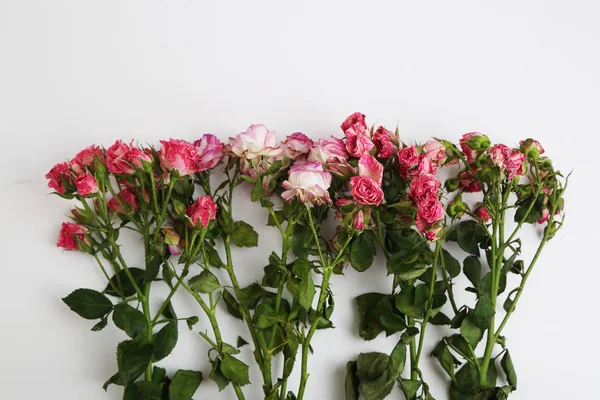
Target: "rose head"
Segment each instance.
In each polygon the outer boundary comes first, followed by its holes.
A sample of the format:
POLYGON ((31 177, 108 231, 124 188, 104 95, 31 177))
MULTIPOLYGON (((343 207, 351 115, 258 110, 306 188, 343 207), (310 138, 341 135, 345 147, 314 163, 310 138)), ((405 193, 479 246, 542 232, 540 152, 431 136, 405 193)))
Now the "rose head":
POLYGON ((309 161, 301 164, 292 166, 289 171, 289 175, 287 180, 283 182, 283 186, 286 190, 281 195, 283 199, 289 202, 294 198, 298 198, 302 202, 312 207, 315 204, 319 205, 330 204, 331 201, 328 190, 331 184, 332 178, 331 174, 323 170, 323 165, 316 161, 309 161))
POLYGON ((341 139, 331 136, 329 140, 321 139, 314 143, 308 155, 307 160, 310 161, 318 161, 323 164, 346 162, 349 156, 343 141, 341 139))
POLYGON ((253 159, 260 156, 274 157, 279 155, 282 150, 277 146, 276 133, 275 131, 270 131, 262 124, 252 125, 246 130, 248 131, 239 134, 234 138, 230 139, 231 152, 240 158, 253 159))
POLYGON ((95 178, 90 174, 85 173, 74 178, 74 182, 76 186, 78 194, 84 197, 94 194, 98 192, 98 184, 95 178))
POLYGON ((104 158, 102 150, 99 146, 91 145, 78 153, 70 162, 71 166, 75 172, 79 174, 85 171, 89 167, 93 166, 94 162, 94 159, 97 155, 100 160, 103 160, 104 158))
POLYGON ((366 117, 364 114, 363 114, 359 112, 355 112, 346 118, 346 119, 341 125, 341 127, 342 131, 346 132, 350 127, 356 125, 364 127, 366 130, 367 126, 365 121, 366 117))
POLYGON ((198 172, 198 166, 201 161, 201 159, 194 145, 184 140, 171 139, 167 141, 160 141, 162 146, 159 152, 160 165, 165 172, 171 172, 176 171, 181 176, 192 175, 198 172))
POLYGON ((391 158, 397 153, 398 149, 398 145, 399 141, 397 136, 391 131, 387 129, 380 125, 375 132, 373 136, 373 141, 378 151, 377 156, 383 159, 391 158))
POLYGON ((418 204, 429 198, 437 198, 439 189, 441 184, 439 180, 436 175, 424 173, 412 179, 409 190, 409 196, 418 204))
POLYGON ((476 213, 477 217, 483 221, 483 222, 487 222, 491 219, 491 215, 490 215, 485 207, 485 206, 482 205, 476 209, 476 213))
POLYGON ((55 165, 45 176, 49 180, 48 187, 53 189, 59 193, 64 194, 66 190, 64 186, 63 180, 69 183, 71 182, 71 173, 69 165, 66 161, 55 165))
POLYGON ((512 180, 517 176, 523 175, 525 171, 525 166, 526 156, 518 150, 514 149, 513 150, 506 160, 505 167, 505 172, 507 176, 508 180, 512 180))
POLYGON ((285 140, 281 143, 281 147, 283 152, 283 155, 287 158, 294 160, 301 156, 307 155, 311 150, 311 149, 314 144, 312 140, 302 133, 298 132, 287 136, 285 140))
POLYGON ((462 150, 466 157, 467 162, 472 163, 477 157, 478 151, 487 149, 490 145, 490 141, 488 137, 478 132, 471 132, 464 135, 460 140, 460 145, 462 150))
POLYGON ((350 179, 351 194, 357 204, 364 205, 371 205, 375 206, 380 205, 383 201, 384 194, 379 184, 373 178, 366 176, 355 176, 350 179))
POLYGON ((520 149, 528 158, 533 159, 537 159, 540 155, 544 153, 544 149, 538 141, 531 138, 529 138, 520 142, 520 149))
POLYGON ((513 150, 507 146, 503 144, 498 144, 489 149, 489 153, 490 159, 492 163, 504 170, 506 161, 510 155, 513 150))
POLYGON ((217 204, 213 200, 211 196, 203 196, 196 199, 197 200, 187 208, 186 213, 190 226, 194 229, 199 229, 206 228, 211 221, 216 219, 217 209, 217 204))
POLYGON ((481 192, 481 187, 478 181, 475 180, 470 172, 464 172, 460 174, 458 184, 460 189, 468 193, 481 192))
POLYGON ((444 217, 444 208, 442 203, 435 197, 431 197, 419 203, 417 209, 417 216, 420 220, 426 224, 430 225, 442 220, 444 217))
MULTIPOLYGON (((114 213, 121 213, 126 214, 129 212, 134 213, 138 211, 140 207, 137 195, 129 188, 124 188, 121 193, 117 194, 116 198, 109 200, 107 204, 107 208, 114 213), (122 203, 125 207, 125 211, 121 206, 122 203)), ((149 195, 147 191, 144 193, 146 201, 149 201, 149 195)))
POLYGON ((360 231, 364 230, 365 226, 364 219, 364 215, 363 210, 358 210, 356 214, 354 216, 353 222, 353 226, 356 230, 360 231))
POLYGON ((402 178, 407 179, 410 175, 410 171, 418 166, 420 162, 420 157, 418 153, 415 145, 414 145, 400 149, 398 155, 399 171, 402 178))
POLYGON ((360 157, 358 165, 359 172, 359 176, 364 176, 369 177, 375 181, 378 185, 382 185, 383 169, 383 165, 377 161, 374 157, 369 154, 360 157))
POLYGON ((443 165, 447 158, 446 147, 440 142, 436 140, 427 141, 423 147, 423 151, 426 156, 431 160, 432 164, 436 167, 443 165))
POLYGON ((425 236, 427 240, 432 241, 436 241, 442 238, 444 231, 443 227, 438 224, 435 224, 429 228, 425 233, 425 236))
POLYGON ((346 141, 346 148, 349 154, 359 159, 362 155, 369 154, 372 149, 373 149, 374 145, 370 138, 370 134, 367 128, 361 125, 355 124, 350 127, 345 131, 346 141))
POLYGON ((201 138, 193 143, 200 158, 200 162, 198 164, 198 172, 206 171, 215 167, 224 157, 224 144, 214 135, 210 134, 206 134, 201 138))
POLYGON ((62 247, 68 250, 79 250, 79 246, 77 240, 78 239, 85 243, 89 244, 86 235, 88 229, 85 227, 76 223, 64 222, 61 229, 57 243, 57 247, 62 247))

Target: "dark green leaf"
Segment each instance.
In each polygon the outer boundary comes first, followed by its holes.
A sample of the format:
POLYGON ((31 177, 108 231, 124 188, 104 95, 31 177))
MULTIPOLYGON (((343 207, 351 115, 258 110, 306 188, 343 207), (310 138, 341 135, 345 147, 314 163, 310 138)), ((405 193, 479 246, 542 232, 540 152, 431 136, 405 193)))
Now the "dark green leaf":
POLYGON ((405 286, 401 291, 399 295, 396 296, 396 308, 401 312, 407 316, 420 319, 424 317, 424 307, 415 305, 416 289, 414 286, 405 286))
POLYGON ((388 273, 395 275, 399 279, 404 281, 417 278, 421 276, 427 269, 427 266, 423 264, 418 264, 414 262, 403 262, 392 256, 387 262, 388 273))
POLYGON ((481 287, 481 264, 478 257, 474 256, 469 256, 465 258, 463 270, 465 275, 473 285, 478 291, 481 287))
POLYGON ((474 348, 481 339, 483 335, 483 332, 477 325, 473 320, 469 314, 462 322, 460 329, 462 335, 468 343, 470 343, 474 348))
POLYGON ((456 366, 460 365, 460 361, 455 358, 451 353, 446 343, 442 339, 438 344, 432 352, 431 356, 436 358, 440 363, 443 368, 448 374, 453 381, 454 379, 456 366))
POLYGON ((460 274, 460 270, 461 270, 459 262, 446 250, 442 250, 444 264, 446 269, 450 276, 454 278, 460 274))
POLYGON ((91 289, 77 289, 61 300, 73 311, 85 319, 98 319, 103 317, 111 311, 113 307, 112 302, 105 296, 101 293, 91 289))
POLYGON ((169 394, 170 400, 190 400, 200 385, 203 379, 202 372, 187 370, 178 370, 175 374, 169 387, 169 394))
POLYGON ((388 374, 388 378, 392 380, 397 380, 401 375, 403 371, 405 366, 406 356, 406 345, 401 341, 397 343, 389 358, 387 369, 388 374))
POLYGON ((415 399, 416 395, 416 394, 422 383, 420 383, 422 382, 417 380, 401 379, 401 387, 403 392, 406 399, 409 400, 415 399))
POLYGON ((407 328, 405 332, 402 334, 400 342, 405 344, 409 344, 419 333, 419 329, 416 327, 412 326, 407 328))
POLYGON ((450 318, 443 313, 439 311, 436 315, 429 319, 429 323, 433 324, 434 325, 450 325, 452 321, 451 322, 450 318))
POLYGON ((113 321, 116 326, 124 331, 129 336, 133 338, 140 333, 146 332, 147 326, 147 322, 145 317, 140 311, 125 303, 116 305, 113 314, 113 321))
POLYGON ((368 382, 362 384, 362 390, 365 400, 381 400, 388 396, 393 388, 394 384, 394 380, 390 380, 387 376, 387 373, 381 376, 374 381, 368 382))
POLYGON ((217 358, 212 361, 212 368, 208 378, 212 379, 216 383, 220 392, 229 384, 230 380, 222 374, 221 369, 221 360, 217 358))
MULTIPOLYGON (((476 368, 473 364, 469 363, 465 363, 464 366, 459 369, 455 376, 455 386, 458 391, 465 393, 474 392, 474 388, 475 389, 479 387, 479 374, 476 368)), ((468 397, 468 398, 472 399, 476 399, 473 397, 468 397)), ((460 399, 460 397, 452 397, 455 398, 460 399)), ((467 397, 462 397, 465 399, 467 399, 467 397)))
POLYGON ((117 348, 117 359, 119 380, 125 384, 135 381, 145 370, 148 365, 151 361, 153 352, 153 344, 143 336, 139 335, 136 339, 125 341, 120 343, 117 348))
POLYGON ((178 326, 177 321, 171 321, 164 326, 158 333, 154 335, 154 352, 153 356, 155 361, 159 361, 166 357, 171 353, 175 346, 177 342, 178 336, 178 326))
POLYGON ((360 381, 357 376, 357 361, 352 361, 347 363, 346 367, 345 388, 345 400, 359 400, 359 389, 360 381))
POLYGON ((243 347, 244 346, 250 344, 247 341, 240 336, 238 336, 237 341, 236 347, 239 348, 243 347))
MULTIPOLYGON (((134 287, 131 282, 124 270, 120 270, 118 274, 119 278, 117 279, 117 275, 113 276, 110 281, 114 287, 119 288, 118 284, 118 280, 119 279, 122 284, 123 292, 123 296, 128 297, 133 296, 136 292, 134 287)), ((141 269, 137 268, 129 268, 129 271, 134 279, 139 288, 144 284, 143 283, 145 271, 141 269)), ((108 295, 120 297, 120 294, 116 293, 112 287, 110 283, 109 283, 103 292, 108 295)))
POLYGON ((166 370, 163 368, 157 366, 153 366, 152 379, 153 382, 157 383, 161 383, 165 381, 166 375, 166 370))
POLYGON ((484 241, 486 237, 486 233, 477 221, 469 220, 460 224, 457 230, 457 241, 460 247, 466 252, 479 257, 480 252, 478 244, 484 241))
POLYGON ((197 316, 193 316, 186 319, 186 322, 190 331, 194 328, 192 327, 199 322, 199 318, 197 316))
POLYGON ((529 198, 521 202, 516 210, 514 218, 515 222, 519 222, 523 220, 527 223, 534 224, 540 219, 542 218, 544 207, 544 203, 545 195, 538 195, 532 208, 529 214, 527 216, 527 212, 533 201, 533 198, 529 198))
POLYGON ((404 330, 407 326, 404 318, 398 314, 390 311, 384 313, 380 315, 379 321, 384 328, 388 336, 394 333, 404 330))
POLYGON ((253 229, 251 225, 243 221, 236 221, 234 224, 234 228, 231 234, 232 241, 239 247, 254 247, 258 245, 258 233, 253 229))
POLYGON ((280 322, 285 322, 285 319, 274 310, 270 305, 266 304, 260 304, 257 308, 253 318, 254 323, 258 329, 263 329, 268 328, 280 322))
POLYGON ((223 293, 223 298, 225 302, 227 311, 233 316, 241 320, 243 319, 243 317, 240 310, 240 306, 236 299, 234 297, 228 290, 224 290, 223 293))
POLYGON ((312 232, 307 228, 301 225, 297 224, 295 227, 294 234, 292 240, 292 251, 296 257, 301 258, 305 257, 306 255, 310 253, 311 244, 314 240, 312 232))
POLYGON ((106 318, 102 318, 100 321, 91 328, 91 331, 96 332, 103 330, 107 325, 107 320, 106 318))
POLYGON ((248 367, 246 364, 232 356, 226 354, 223 359, 221 366, 221 371, 224 376, 234 382, 242 386, 250 383, 249 378, 248 371, 248 367))
MULTIPOLYGON (((377 293, 366 293, 356 298, 359 310, 359 336, 365 340, 372 340, 385 330, 388 335, 394 333, 393 328, 389 325, 386 327, 381 320, 382 315, 394 314, 392 299, 389 295, 377 293)), ((395 317, 386 316, 385 322, 388 323, 395 317)))
POLYGON ((372 231, 365 231, 352 241, 350 252, 350 258, 352 266, 358 271, 364 271, 370 267, 373 263, 376 251, 375 242, 372 231))
POLYGON ((515 391, 517 387, 517 376, 514 368, 513 363, 508 350, 507 350, 501 360, 501 366, 503 370, 506 375, 508 383, 511 385, 515 391))
POLYGON ((250 308, 254 308, 262 296, 263 296, 269 293, 257 283, 254 283, 246 287, 238 290, 236 290, 237 297, 240 303, 246 305, 250 308))
POLYGON ((366 382, 375 380, 388 370, 387 368, 389 360, 389 356, 383 353, 375 352, 369 353, 360 353, 357 359, 357 375, 361 382, 366 382))
POLYGON ((128 384, 124 392, 123 400, 161 400, 163 383, 147 382, 143 381, 128 384))
POLYGON ((153 281, 158 275, 160 267, 161 263, 162 265, 162 260, 161 256, 157 255, 146 265, 146 270, 144 271, 143 280, 144 283, 149 283, 153 281))
POLYGON ((301 280, 297 287, 297 292, 295 296, 302 307, 306 309, 310 309, 316 292, 312 276, 312 269, 308 260, 303 259, 299 259, 294 262, 293 271, 301 280))
POLYGON ((209 266, 217 268, 221 268, 225 266, 217 250, 210 246, 206 245, 205 244, 204 250, 206 253, 208 259, 209 265, 209 266))
POLYGON ((177 316, 175 311, 172 305, 172 303, 173 302, 169 301, 163 311, 162 314, 166 319, 175 320, 177 319, 177 316))
POLYGON ((470 313, 470 317, 475 324, 482 330, 486 330, 489 326, 492 319, 495 314, 494 306, 492 304, 490 299, 486 296, 481 296, 478 301, 474 310, 470 313))
POLYGON ((198 276, 192 277, 189 281, 189 286, 193 291, 207 294, 212 292, 220 287, 218 279, 214 274, 207 269, 204 269, 198 276))
POLYGON ((277 226, 277 223, 282 224, 285 220, 285 212, 282 210, 276 210, 278 211, 274 211, 275 219, 272 214, 269 214, 268 217, 267 226, 273 226, 271 227, 277 226))
POLYGON ((230 355, 239 354, 240 352, 240 350, 232 345, 224 342, 221 344, 221 352, 225 354, 232 354, 230 355))

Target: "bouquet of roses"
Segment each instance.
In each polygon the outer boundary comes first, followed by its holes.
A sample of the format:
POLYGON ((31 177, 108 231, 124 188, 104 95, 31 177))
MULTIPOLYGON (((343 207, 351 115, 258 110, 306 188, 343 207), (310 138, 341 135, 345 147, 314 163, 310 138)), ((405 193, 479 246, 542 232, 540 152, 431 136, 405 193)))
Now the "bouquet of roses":
POLYGON ((359 310, 359 336, 368 341, 383 333, 399 336, 391 353, 363 353, 347 364, 346 398, 357 399, 361 391, 367 400, 384 399, 397 383, 407 399, 433 399, 432 393, 420 368, 427 325, 447 325, 459 332, 440 341, 431 354, 449 374, 451 399, 503 399, 516 388, 516 374, 501 331, 514 311, 532 269, 545 245, 562 226, 563 195, 567 184, 536 141, 527 138, 518 149, 499 144, 492 147, 487 136, 475 133, 465 135, 458 146, 437 138, 419 146, 401 142, 398 134, 383 127, 367 127, 364 114, 354 113, 341 126, 344 136, 314 141, 301 133, 293 133, 278 143, 275 132, 255 124, 225 144, 209 133, 194 143, 174 139, 162 141, 159 149, 118 142, 106 149, 93 145, 48 172, 49 185, 59 197, 76 201, 69 222, 64 223, 57 242, 60 247, 90 254, 107 280, 104 289, 77 289, 62 300, 81 317, 97 321, 91 330, 100 331, 111 323, 130 337, 117 345, 117 372, 104 383, 124 386, 124 399, 159 399, 190 400, 204 378, 202 372, 186 370, 168 371, 154 364, 168 356, 177 344, 179 323, 185 321, 191 331, 199 321, 198 315, 178 317, 170 301, 178 290, 186 291, 208 319, 210 327, 202 327, 200 335, 209 345, 210 377, 222 391, 230 384, 237 399, 245 399, 243 387, 249 383, 248 365, 235 356, 248 347, 261 373, 265 400, 303 399, 309 378, 308 363, 312 339, 319 330, 333 328, 334 296, 329 282, 349 265, 361 272, 371 267, 379 250, 385 258, 388 274, 394 276, 390 293, 362 293, 356 298, 359 310), (261 280, 244 286, 239 284, 232 256, 235 247, 258 246, 258 234, 247 222, 233 219, 234 190, 247 185, 250 199, 265 208, 265 222, 281 234, 281 249, 270 253, 261 280), (538 248, 531 262, 522 261, 519 233, 525 223, 545 226, 538 248), (143 248, 143 265, 136 267, 125 257, 120 234, 124 229, 136 233, 143 248), (226 311, 246 324, 235 344, 226 343, 217 318, 226 311), (473 285, 466 289, 475 296, 475 306, 456 305, 452 285, 463 276, 473 285), (509 272, 521 276, 521 282, 504 296, 504 317, 496 325, 499 297, 506 291, 509 272), (165 285, 168 294, 154 310, 150 306, 154 285, 165 285), (468 255, 461 264, 443 243, 453 240, 468 255), (298 388, 288 387, 288 379, 294 372, 300 375, 298 388), (486 335, 484 354, 477 356, 477 346, 486 335), (282 371, 273 371, 274 359, 282 358, 282 371), (443 169, 450 175, 443 185, 437 173, 443 169), (333 238, 325 233, 331 223, 335 224, 333 238), (225 174, 220 183, 212 173, 218 170, 225 174), (506 377, 498 377, 496 359, 506 377))

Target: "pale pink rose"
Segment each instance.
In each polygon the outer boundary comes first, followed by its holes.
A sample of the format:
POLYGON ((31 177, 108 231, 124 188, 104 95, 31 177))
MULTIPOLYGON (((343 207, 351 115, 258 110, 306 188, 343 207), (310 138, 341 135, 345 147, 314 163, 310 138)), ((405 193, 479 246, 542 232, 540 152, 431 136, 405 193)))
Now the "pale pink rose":
POLYGON ((427 224, 433 224, 440 221, 444 218, 444 208, 442 203, 435 197, 431 197, 426 199, 418 204, 417 211, 418 216, 427 224))
POLYGON ((165 172, 171 172, 176 171, 181 176, 192 175, 198 172, 198 166, 201 161, 201 158, 193 144, 183 140, 173 139, 166 141, 160 141, 162 146, 158 154, 160 161, 160 165, 165 172))
POLYGON ((373 205, 375 206, 381 204, 383 201, 384 194, 379 184, 372 178, 365 176, 355 176, 350 179, 351 193, 356 203, 362 205, 373 205))
POLYGON ((526 157, 523 153, 516 149, 514 149, 511 154, 507 158, 505 164, 505 172, 509 181, 515 178, 513 177, 519 176, 524 174, 526 157))
POLYGON ((282 155, 287 158, 294 160, 302 156, 306 156, 311 151, 311 147, 315 144, 312 140, 302 133, 298 132, 287 136, 285 140, 281 143, 282 155))
POLYGON ((358 210, 358 212, 354 215, 353 226, 356 230, 360 231, 364 230, 365 226, 364 219, 364 215, 362 210, 358 210))
POLYGON ((73 180, 76 186, 78 194, 85 197, 89 196, 90 194, 94 194, 98 192, 98 184, 95 178, 90 174, 86 173, 78 176, 73 180))
POLYGON ((416 169, 408 170, 408 176, 417 176, 423 174, 436 174, 436 168, 432 161, 425 154, 421 154, 419 164, 416 169))
POLYGON ((298 198, 302 202, 312 207, 315 204, 319 205, 330 204, 331 201, 328 190, 331 184, 332 178, 331 174, 323 170, 323 165, 316 161, 309 161, 301 164, 292 166, 289 171, 289 175, 287 180, 283 182, 283 186, 286 190, 281 195, 283 199, 289 202, 294 198, 298 198))
MULTIPOLYGON (((121 193, 117 194, 117 197, 112 199, 108 201, 107 206, 110 211, 116 213, 125 213, 131 212, 133 213, 139 210, 140 206, 137 195, 129 188, 124 188, 121 193), (121 203, 126 206, 125 210, 121 207, 121 203)), ((145 190, 144 195, 147 203, 149 200, 149 194, 145 190)))
POLYGON ((68 162, 64 162, 55 165, 44 177, 49 180, 48 187, 53 189, 59 193, 64 194, 66 190, 63 181, 67 183, 71 183, 72 179, 71 177, 72 173, 69 166, 68 162))
POLYGON ((57 243, 57 247, 62 247, 68 250, 79 250, 77 239, 81 240, 85 243, 90 244, 86 236, 88 229, 81 225, 69 222, 64 222, 61 229, 57 243))
POLYGON ((95 156, 98 156, 100 160, 103 160, 104 158, 102 150, 99 146, 95 145, 91 145, 78 153, 73 159, 70 163, 74 171, 78 174, 82 173, 89 167, 93 165, 95 156))
POLYGON ((414 178, 411 182, 409 190, 409 196, 418 204, 425 200, 433 197, 437 199, 438 195, 438 191, 441 184, 439 180, 436 175, 424 173, 414 178))
POLYGON ((351 126, 358 125, 364 127, 366 130, 367 126, 365 120, 366 119, 365 115, 359 112, 355 112, 346 118, 346 120, 342 123, 341 128, 344 132, 350 128, 351 126))
POLYGON ((441 166, 447 160, 446 148, 442 143, 436 140, 427 141, 423 147, 423 151, 426 155, 431 161, 434 166, 437 167, 441 166))
POLYGON ((410 171, 417 168, 420 162, 420 157, 418 153, 415 145, 414 145, 400 149, 398 153, 399 171, 402 178, 407 179, 410 175, 410 171))
POLYGON ((498 144, 489 149, 489 156, 492 163, 504 170, 507 158, 511 155, 512 149, 507 146, 503 144, 498 144))
POLYGON ((460 141, 460 145, 463 152, 466 157, 467 162, 471 163, 477 158, 478 150, 483 150, 489 146, 489 138, 485 135, 478 132, 471 132, 463 135, 460 141))
POLYGON ((480 192, 481 188, 480 184, 475 180, 470 172, 464 172, 460 174, 459 187, 462 191, 469 193, 480 192))
POLYGON ((383 159, 391 158, 397 153, 398 149, 399 140, 395 133, 387 129, 380 125, 375 132, 373 136, 373 141, 378 151, 377 156, 383 159))
POLYGON ((215 167, 224 157, 224 145, 215 135, 209 134, 204 134, 202 138, 194 142, 194 145, 200 157, 200 161, 198 164, 198 172, 206 171, 215 167))
POLYGON ((277 145, 276 132, 274 131, 270 131, 262 124, 252 125, 244 132, 237 135, 235 139, 231 138, 230 140, 231 152, 240 158, 253 159, 260 156, 275 157, 281 153, 282 149, 277 145))
POLYGON ((550 214, 549 210, 546 208, 545 207, 542 213, 542 217, 537 221, 539 223, 537 224, 542 224, 548 221, 550 214))
POLYGON ((331 135, 329 140, 321 139, 314 143, 308 155, 307 160, 310 161, 318 161, 323 164, 340 163, 346 162, 349 156, 344 143, 341 139, 340 139, 331 135))
POLYGON ((367 154, 360 157, 358 165, 359 176, 364 176, 369 177, 380 185, 382 184, 383 170, 383 165, 377 161, 374 157, 369 154, 367 154))
POLYGON ((350 127, 345 131, 346 141, 346 148, 349 154, 359 159, 362 155, 369 154, 372 149, 373 149, 374 145, 370 138, 370 133, 367 128, 361 125, 355 124, 350 127))
POLYGON ((486 206, 481 206, 477 208, 476 213, 477 217, 483 221, 484 222, 488 222, 491 218, 491 216, 485 207, 486 206))
POLYGON ((216 219, 217 209, 217 204, 213 200, 211 196, 202 196, 197 198, 195 202, 190 205, 186 210, 186 214, 189 219, 190 226, 195 229, 199 229, 206 228, 211 221, 216 219))

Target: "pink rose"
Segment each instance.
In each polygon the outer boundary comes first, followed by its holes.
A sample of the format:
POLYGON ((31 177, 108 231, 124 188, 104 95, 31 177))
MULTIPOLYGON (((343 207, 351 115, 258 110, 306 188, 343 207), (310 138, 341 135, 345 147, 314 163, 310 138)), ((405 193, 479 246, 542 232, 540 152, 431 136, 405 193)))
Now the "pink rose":
POLYGON ((63 183, 63 180, 68 183, 72 182, 71 181, 71 173, 69 165, 66 161, 55 165, 44 177, 49 180, 48 187, 53 189, 59 193, 64 194, 66 190, 63 183))
POLYGON ((202 172, 213 168, 224 158, 224 145, 215 135, 209 134, 205 134, 202 138, 194 142, 196 150, 200 157, 200 161, 198 164, 198 172, 202 172))
POLYGON ((426 155, 435 167, 441 166, 447 160, 446 147, 440 141, 432 140, 425 143, 423 150, 426 155))
POLYGON ((410 175, 410 170, 418 167, 420 162, 420 158, 415 145, 411 145, 413 146, 406 147, 400 150, 398 153, 399 170, 400 174, 403 179, 407 179, 410 175))
POLYGON ((369 154, 367 154, 360 157, 358 165, 359 172, 359 176, 364 176, 369 177, 375 181, 378 185, 382 185, 383 169, 383 165, 377 161, 374 157, 369 154))
POLYGON ((477 208, 476 213, 477 217, 483 221, 483 222, 487 222, 491 219, 491 215, 490 215, 485 207, 486 206, 479 206, 481 207, 477 208))
POLYGON ((398 137, 392 131, 388 130, 382 126, 379 126, 375 132, 373 136, 373 141, 378 151, 378 157, 385 159, 393 157, 397 153, 398 149, 398 137))
POLYGON ((189 222, 192 228, 197 229, 206 228, 211 221, 216 219, 217 209, 217 204, 213 200, 211 196, 203 196, 197 198, 195 202, 190 205, 186 210, 186 214, 189 219, 189 222))
POLYGON ((309 161, 301 164, 292 166, 289 171, 289 175, 287 180, 283 182, 283 186, 286 190, 281 195, 283 199, 289 202, 294 198, 298 198, 302 202, 312 207, 315 204, 319 205, 330 204, 331 201, 328 190, 331 184, 332 178, 331 174, 323 170, 323 165, 316 161, 309 161))
POLYGON ((298 132, 290 135, 286 137, 286 138, 281 144, 282 151, 284 156, 290 159, 294 160, 301 156, 307 155, 311 151, 311 147, 315 144, 312 140, 302 133, 298 132))
POLYGON ((505 164, 505 170, 508 180, 514 179, 514 177, 519 176, 524 174, 526 157, 523 153, 516 149, 513 149, 512 153, 507 157, 505 164))
MULTIPOLYGON (((130 188, 124 188, 121 193, 117 194, 117 197, 112 199, 108 201, 107 206, 110 211, 116 213, 122 213, 126 214, 129 211, 133 213, 139 210, 140 206, 139 204, 138 197, 130 188), (127 210, 122 210, 121 204, 126 205, 127 210)), ((147 191, 143 194, 147 202, 149 201, 149 195, 147 191)))
POLYGON ((308 161, 318 161, 323 164, 346 162, 349 156, 343 141, 341 139, 331 136, 329 140, 321 139, 314 143, 307 158, 308 161))
POLYGON ((460 174, 459 184, 459 188, 465 192, 469 193, 480 192, 481 188, 480 184, 475 180, 470 172, 464 172, 460 174))
POLYGON ((130 175, 135 174, 136 168, 142 168, 142 160, 151 161, 151 158, 145 153, 131 144, 124 144, 121 140, 119 140, 106 150, 106 165, 109 172, 117 174, 130 175))
POLYGON ((374 205, 376 206, 382 203, 384 195, 380 185, 375 180, 370 177, 364 176, 355 176, 350 179, 351 193, 357 204, 366 205, 374 205))
POLYGON ((364 219, 364 215, 362 210, 358 210, 358 212, 354 215, 353 226, 356 230, 360 231, 364 230, 365 226, 364 219))
POLYGON ((98 156, 102 161, 104 158, 103 153, 100 147, 95 145, 91 145, 78 153, 73 159, 70 163, 74 171, 78 174, 84 172, 86 168, 93 165, 95 156, 98 156))
POLYGON ((342 208, 351 205, 355 204, 354 203, 351 198, 339 198, 335 203, 336 207, 342 208))
POLYGON ((439 189, 441 184, 439 180, 436 175, 424 173, 414 178, 411 182, 409 190, 409 196, 418 204, 429 198, 437 198, 439 189))
POLYGON ((485 135, 478 132, 473 132, 463 135, 460 141, 460 145, 464 154, 465 154, 467 162, 471 163, 476 159, 479 150, 484 150, 488 148, 490 144, 489 138, 485 135))
POLYGON ((530 138, 520 142, 520 149, 527 157, 531 157, 535 159, 544 153, 544 149, 538 141, 530 138))
POLYGON ((358 125, 364 127, 366 130, 367 126, 365 120, 366 119, 365 115, 359 112, 355 112, 346 118, 346 120, 342 123, 341 128, 343 132, 346 132, 350 127, 354 125, 358 125))
POLYGON ((373 149, 374 145, 370 138, 370 134, 367 128, 359 124, 355 124, 350 127, 345 131, 346 141, 346 148, 349 154, 359 159, 362 155, 369 154, 372 149, 373 149))
POLYGON ((503 144, 497 144, 492 147, 489 151, 490 161, 491 159, 492 163, 504 170, 506 161, 510 155, 513 150, 507 146, 503 144))
POLYGON ((425 223, 430 225, 442 220, 444 217, 444 208, 442 203, 435 197, 431 197, 419 203, 417 209, 417 214, 421 219, 425 223))
POLYGON ((440 240, 442 236, 444 231, 442 227, 436 224, 429 228, 425 233, 426 239, 430 241, 435 241, 440 240))
POLYGON ((88 229, 81 225, 74 223, 68 222, 64 222, 60 231, 59 236, 57 243, 57 247, 62 247, 68 250, 79 250, 77 239, 82 241, 87 244, 90 244, 86 236, 88 229))
POLYGON ((416 169, 409 170, 408 173, 409 176, 417 176, 421 174, 436 174, 436 168, 431 160, 425 154, 421 154, 420 157, 419 164, 416 169))
POLYGON ((542 217, 537 221, 539 223, 537 224, 542 224, 548 221, 550 214, 549 210, 546 208, 545 207, 542 213, 542 217))
POLYGON ((162 146, 158 154, 162 169, 166 172, 176 171, 181 176, 192 175, 198 172, 198 166, 201 161, 201 159, 196 148, 193 144, 183 140, 171 139, 168 141, 160 141, 162 146))
POLYGON ((94 194, 98 192, 98 185, 96 179, 90 174, 86 173, 78 176, 73 180, 76 186, 78 194, 85 197, 89 196, 90 194, 94 194))
POLYGON ((237 135, 236 138, 230 138, 231 152, 240 158, 253 159, 260 156, 274 157, 279 155, 282 151, 280 147, 277 146, 276 133, 275 131, 269 131, 264 125, 260 124, 258 125, 252 125, 244 132, 237 135))
POLYGON ((174 256, 180 255, 182 252, 182 245, 181 247, 182 241, 180 235, 175 231, 174 227, 169 224, 164 224, 161 228, 164 234, 165 242, 167 246, 169 253, 174 256))

